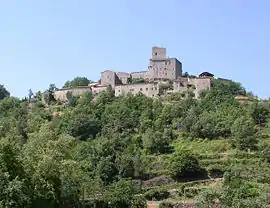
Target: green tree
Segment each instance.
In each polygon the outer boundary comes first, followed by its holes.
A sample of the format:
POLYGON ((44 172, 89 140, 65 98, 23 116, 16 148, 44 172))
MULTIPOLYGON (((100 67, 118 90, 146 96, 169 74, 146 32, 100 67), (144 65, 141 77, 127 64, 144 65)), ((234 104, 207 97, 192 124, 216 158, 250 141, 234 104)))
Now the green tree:
POLYGON ((250 113, 254 121, 257 125, 262 125, 266 123, 270 113, 269 109, 266 105, 260 104, 257 102, 256 102, 252 104, 250 108, 250 113))
POLYGON ((10 208, 22 208, 20 207, 30 208, 31 202, 31 195, 29 194, 29 190, 24 180, 21 180, 17 177, 11 180, 8 173, 4 173, 0 171, 0 184, 1 188, 0 193, 0 205, 1 207, 10 208))
POLYGON ((78 99, 75 95, 74 97, 71 91, 69 91, 66 93, 67 101, 68 99, 68 104, 69 106, 74 107, 77 105, 77 101, 78 99))
POLYGON ((33 95, 34 95, 31 89, 29 89, 28 98, 29 102, 30 101, 33 95))
POLYGON ((99 120, 92 115, 78 114, 74 114, 71 118, 68 125, 67 130, 70 135, 77 138, 81 140, 85 140, 90 138, 94 138, 101 130, 101 126, 99 120))
POLYGON ((83 106, 87 106, 91 105, 91 103, 93 99, 93 97, 92 92, 88 92, 84 94, 77 100, 78 104, 78 105, 83 106))
POLYGON ((169 166, 170 171, 172 176, 179 178, 184 178, 188 177, 192 178, 193 177, 200 176, 203 174, 205 174, 205 172, 201 166, 200 165, 198 158, 192 153, 188 151, 184 151, 184 150, 180 152, 177 152, 171 156, 169 166))
POLYGON ((145 198, 141 195, 135 195, 132 200, 131 204, 131 208, 147 208, 147 202, 145 198))
POLYGON ((233 124, 231 128, 232 137, 233 139, 232 141, 234 146, 241 150, 246 150, 250 149, 252 150, 256 149, 256 144, 257 146, 258 141, 255 136, 255 132, 253 120, 249 117, 245 116, 240 116, 242 117, 237 118, 233 124))
POLYGON ((154 131, 153 129, 148 129, 143 136, 143 145, 146 150, 150 153, 152 154, 155 153, 165 153, 169 151, 169 143, 171 140, 171 139, 167 133, 166 131, 166 134, 164 134, 158 131, 154 131))
POLYGON ((56 91, 56 86, 54 84, 50 84, 48 90, 46 90, 43 94, 44 101, 49 105, 53 102, 56 101, 54 95, 55 89, 56 91))
POLYGON ((138 192, 138 187, 135 186, 131 180, 121 180, 111 185, 107 188, 105 193, 106 199, 112 207, 122 208, 131 207, 133 199, 138 192))
POLYGON ((4 86, 5 85, 0 85, 0 100, 2 100, 6 97, 9 97, 10 95, 10 94, 4 86))
POLYGON ((91 82, 85 77, 75 77, 73 80, 69 81, 67 81, 64 85, 65 88, 69 87, 84 86, 89 86, 87 85, 91 82))
POLYGON ((42 99, 42 94, 40 91, 36 92, 35 97, 35 98, 39 100, 37 101, 41 101, 42 99))

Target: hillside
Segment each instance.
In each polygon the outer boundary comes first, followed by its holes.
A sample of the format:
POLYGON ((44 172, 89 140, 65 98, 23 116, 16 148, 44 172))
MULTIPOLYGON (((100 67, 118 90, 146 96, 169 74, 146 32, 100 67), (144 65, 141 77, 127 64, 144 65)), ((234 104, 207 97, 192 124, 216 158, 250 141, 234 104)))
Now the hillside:
MULTIPOLYGON (((250 94, 238 83, 226 80, 214 80, 211 90, 202 92, 199 100, 189 97, 184 99, 180 94, 175 93, 161 99, 152 99, 141 94, 116 97, 110 88, 94 97, 90 92, 80 97, 70 96, 66 105, 54 100, 52 92, 47 94, 48 105, 43 105, 40 93, 36 94, 34 102, 9 97, 9 93, 1 85, 0 96, 0 181, 2 189, 0 191, 0 207, 10 208, 15 207, 54 207, 137 208, 152 207, 167 208, 171 207, 226 208, 255 208, 268 207, 270 203, 268 195, 270 188, 270 102, 260 102, 250 94), (239 102, 239 96, 248 97, 248 102, 239 102)), ((52 86, 47 92, 54 91, 52 86)))

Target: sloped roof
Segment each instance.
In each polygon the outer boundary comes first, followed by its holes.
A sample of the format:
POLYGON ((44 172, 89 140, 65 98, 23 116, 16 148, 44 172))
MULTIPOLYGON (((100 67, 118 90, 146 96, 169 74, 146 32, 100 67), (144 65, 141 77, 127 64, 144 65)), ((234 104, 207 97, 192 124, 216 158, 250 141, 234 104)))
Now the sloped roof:
POLYGON ((199 77, 207 76, 208 77, 213 77, 215 76, 211 73, 207 72, 201 72, 203 73, 199 74, 199 77))

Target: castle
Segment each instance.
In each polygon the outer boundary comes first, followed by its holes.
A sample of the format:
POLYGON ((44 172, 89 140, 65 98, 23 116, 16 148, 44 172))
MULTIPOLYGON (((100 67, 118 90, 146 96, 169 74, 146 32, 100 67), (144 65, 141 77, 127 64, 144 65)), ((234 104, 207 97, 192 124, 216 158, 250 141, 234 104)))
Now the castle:
POLYGON ((179 92, 181 93, 192 92, 195 98, 199 98, 200 92, 205 89, 210 89, 212 74, 205 72, 196 77, 183 76, 182 71, 182 63, 176 58, 168 58, 166 52, 166 48, 158 47, 152 47, 152 56, 149 61, 148 70, 144 71, 127 73, 128 72, 116 72, 109 70, 103 71, 101 74, 101 78, 98 83, 92 83, 87 86, 83 86, 71 88, 65 88, 55 91, 55 99, 64 101, 67 100, 66 93, 71 92, 73 96, 78 96, 83 94, 86 92, 92 92, 94 95, 106 90, 109 85, 114 89, 116 98, 120 95, 130 93, 135 94, 139 92, 147 96, 155 98, 162 96, 164 94, 179 92))

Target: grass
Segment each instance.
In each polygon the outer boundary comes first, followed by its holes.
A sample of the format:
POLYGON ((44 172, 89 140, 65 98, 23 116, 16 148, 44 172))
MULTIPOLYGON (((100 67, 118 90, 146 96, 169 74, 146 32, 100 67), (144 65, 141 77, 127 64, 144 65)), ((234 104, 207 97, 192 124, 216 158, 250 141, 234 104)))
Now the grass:
POLYGON ((219 155, 223 153, 227 153, 233 150, 230 145, 228 140, 223 139, 217 140, 197 139, 178 139, 174 141, 172 145, 176 151, 186 150, 190 150, 196 154, 201 155, 219 155))

